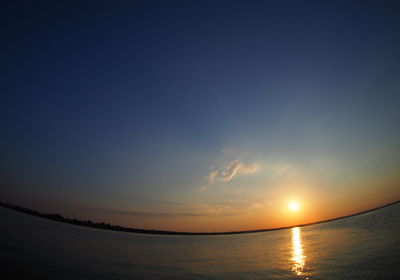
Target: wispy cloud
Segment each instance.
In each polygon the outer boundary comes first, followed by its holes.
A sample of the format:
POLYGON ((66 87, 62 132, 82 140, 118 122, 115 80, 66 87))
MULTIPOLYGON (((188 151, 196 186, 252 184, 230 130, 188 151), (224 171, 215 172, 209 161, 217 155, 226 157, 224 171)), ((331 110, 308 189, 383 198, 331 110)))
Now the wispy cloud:
POLYGON ((113 215, 136 217, 157 218, 171 218, 194 217, 217 217, 237 215, 241 214, 245 214, 245 212, 234 209, 227 205, 200 204, 193 207, 192 211, 180 211, 176 212, 166 211, 142 211, 130 210, 108 209, 101 209, 97 208, 96 211, 104 214, 113 215))
POLYGON ((218 176, 218 170, 214 170, 210 172, 207 177, 208 182, 211 184, 215 183, 216 179, 218 176))
POLYGON ((200 217, 205 215, 203 213, 189 212, 156 212, 136 211, 122 210, 106 209, 105 211, 111 214, 126 215, 134 217, 135 216, 145 217, 162 218, 185 217, 200 217))
POLYGON ((230 159, 226 160, 216 168, 212 168, 206 177, 207 181, 208 181, 208 185, 202 186, 200 190, 205 190, 209 188, 209 186, 217 182, 228 182, 230 181, 239 174, 253 174, 259 171, 260 167, 259 163, 247 163, 242 161, 237 157, 232 157, 231 152, 232 151, 225 149, 221 152, 230 159))
POLYGON ((257 211, 271 204, 273 202, 266 200, 255 200, 257 201, 240 199, 238 200, 226 200, 213 203, 192 204, 179 210, 174 210, 166 208, 162 209, 147 210, 127 209, 94 208, 85 207, 86 210, 91 210, 104 215, 113 215, 131 217, 156 218, 185 218, 189 217, 196 218, 200 217, 211 218, 245 215, 250 214, 255 211, 257 211))
POLYGON ((230 162, 224 167, 223 167, 219 170, 214 170, 209 174, 213 173, 215 174, 213 180, 219 180, 217 181, 227 182, 231 180, 237 175, 241 173, 244 174, 249 174, 256 173, 259 169, 259 164, 257 163, 252 163, 248 164, 241 162, 237 159, 230 162))

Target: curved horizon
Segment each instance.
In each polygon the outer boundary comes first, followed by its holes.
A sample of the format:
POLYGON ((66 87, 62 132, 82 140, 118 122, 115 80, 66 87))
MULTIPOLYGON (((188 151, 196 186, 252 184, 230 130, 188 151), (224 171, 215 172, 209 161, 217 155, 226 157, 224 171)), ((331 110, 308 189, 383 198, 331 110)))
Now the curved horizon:
POLYGON ((380 206, 344 216, 337 217, 325 220, 310 222, 311 223, 293 225, 276 228, 257 229, 253 229, 241 231, 215 232, 199 232, 177 231, 135 228, 123 227, 119 225, 109 224, 102 222, 93 222, 90 220, 78 220, 75 218, 67 218, 55 213, 42 213, 35 210, 8 203, 0 202, 0 206, 9 209, 31 215, 58 222, 99 229, 106 230, 133 233, 171 235, 220 235, 239 234, 263 232, 287 229, 298 227, 302 227, 325 223, 343 219, 364 214, 394 205, 400 203, 400 199, 380 206))

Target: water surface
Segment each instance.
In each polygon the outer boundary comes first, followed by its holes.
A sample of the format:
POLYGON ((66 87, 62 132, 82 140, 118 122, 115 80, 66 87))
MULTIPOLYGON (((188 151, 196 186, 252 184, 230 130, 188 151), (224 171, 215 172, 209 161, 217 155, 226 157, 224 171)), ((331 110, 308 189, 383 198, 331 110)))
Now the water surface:
POLYGON ((44 279, 396 279, 400 278, 400 203, 385 208, 361 215, 322 224, 275 231, 234 235, 199 236, 150 235, 108 231, 55 222, 0 207, 0 222, 2 226, 0 234, 0 268, 6 279, 21 277, 40 277, 44 279))

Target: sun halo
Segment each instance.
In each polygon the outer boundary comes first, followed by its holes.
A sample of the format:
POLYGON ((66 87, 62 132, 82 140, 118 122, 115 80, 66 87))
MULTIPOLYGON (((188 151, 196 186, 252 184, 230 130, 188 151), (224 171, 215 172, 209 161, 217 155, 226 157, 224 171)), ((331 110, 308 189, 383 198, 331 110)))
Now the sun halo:
POLYGON ((289 203, 288 206, 291 211, 298 211, 300 207, 299 208, 299 204, 295 201, 293 201, 289 203))

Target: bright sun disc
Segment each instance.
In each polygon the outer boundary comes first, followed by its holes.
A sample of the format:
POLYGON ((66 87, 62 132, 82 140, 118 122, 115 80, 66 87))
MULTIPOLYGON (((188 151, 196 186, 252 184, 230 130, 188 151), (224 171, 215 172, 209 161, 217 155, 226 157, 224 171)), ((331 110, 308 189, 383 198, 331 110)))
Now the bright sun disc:
POLYGON ((295 211, 299 210, 299 204, 296 202, 290 202, 288 205, 290 210, 295 211))

